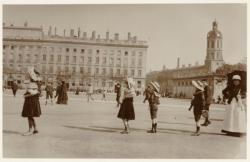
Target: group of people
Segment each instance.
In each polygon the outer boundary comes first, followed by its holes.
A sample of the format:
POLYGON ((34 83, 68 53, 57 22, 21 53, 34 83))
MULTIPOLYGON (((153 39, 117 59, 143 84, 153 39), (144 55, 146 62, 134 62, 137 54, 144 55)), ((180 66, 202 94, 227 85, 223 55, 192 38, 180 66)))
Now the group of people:
MULTIPOLYGON (((246 107, 243 101, 245 100, 246 94, 246 89, 242 88, 241 75, 232 75, 232 84, 228 84, 227 88, 223 90, 223 94, 228 100, 228 109, 227 107, 223 124, 222 132, 232 135, 240 136, 246 133, 246 107)), ((41 90, 39 84, 41 80, 40 75, 32 66, 28 70, 30 80, 27 86, 27 89, 24 95, 25 98, 22 112, 22 116, 28 118, 28 122, 29 130, 23 135, 30 135, 38 133, 34 117, 39 117, 41 113, 39 98, 41 94, 41 90)), ((205 79, 201 81, 192 81, 192 84, 195 88, 189 111, 193 108, 194 119, 196 126, 196 131, 191 135, 200 136, 200 126, 207 126, 212 123, 209 119, 209 108, 212 100, 210 87, 205 79), (205 123, 200 124, 201 115, 205 118, 205 123)), ((130 78, 126 78, 123 82, 115 85, 116 99, 119 109, 117 117, 123 120, 124 130, 120 133, 125 134, 130 133, 129 120, 135 120, 134 102, 134 98, 136 95, 134 79, 130 78)), ((148 100, 150 117, 152 122, 152 128, 146 132, 150 133, 157 133, 157 118, 158 106, 160 103, 160 86, 155 80, 149 83, 145 93, 144 103, 148 100)), ((58 97, 57 104, 67 104, 68 97, 67 94, 67 86, 65 81, 61 81, 56 90, 56 97, 58 97)), ((49 97, 53 103, 53 88, 50 82, 46 87, 46 104, 49 97)), ((90 84, 87 94, 88 96, 88 102, 92 97, 92 89, 90 84)))
MULTIPOLYGON (((132 78, 127 78, 124 82, 122 87, 120 84, 116 84, 116 88, 115 90, 117 94, 116 101, 117 99, 117 106, 120 107, 117 117, 121 119, 122 119, 124 126, 124 130, 120 133, 124 134, 128 134, 130 132, 129 125, 129 120, 135 120, 135 115, 134 108, 133 99, 136 95, 135 89, 134 86, 134 82, 132 78), (124 87, 123 89, 121 88, 124 87)), ((149 133, 156 133, 157 131, 157 114, 158 106, 160 103, 160 87, 158 83, 156 82, 150 82, 149 86, 148 87, 147 96, 146 100, 148 100, 150 110, 150 114, 152 122, 152 126, 151 130, 146 131, 149 133)))

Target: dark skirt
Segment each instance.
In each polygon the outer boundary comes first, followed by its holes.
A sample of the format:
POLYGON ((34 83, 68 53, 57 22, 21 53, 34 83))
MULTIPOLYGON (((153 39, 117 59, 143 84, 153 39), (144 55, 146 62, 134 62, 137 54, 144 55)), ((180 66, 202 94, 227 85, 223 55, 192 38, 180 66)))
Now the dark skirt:
POLYGON ((202 113, 202 106, 199 105, 195 105, 193 110, 194 116, 196 122, 200 120, 202 113))
POLYGON ((33 95, 35 96, 27 97, 26 96, 24 103, 22 113, 22 117, 39 117, 41 115, 41 111, 39 99, 39 95, 33 95))
POLYGON ((122 103, 120 107, 120 109, 117 117, 122 119, 133 120, 135 119, 135 116, 133 102, 133 98, 125 98, 122 103))

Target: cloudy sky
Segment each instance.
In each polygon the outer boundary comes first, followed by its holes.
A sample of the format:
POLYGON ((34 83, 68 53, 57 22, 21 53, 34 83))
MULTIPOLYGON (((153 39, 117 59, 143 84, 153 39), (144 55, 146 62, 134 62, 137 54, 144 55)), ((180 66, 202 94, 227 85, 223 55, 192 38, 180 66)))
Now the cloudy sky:
POLYGON ((34 5, 3 5, 3 20, 6 24, 23 25, 26 20, 30 26, 42 26, 46 32, 49 26, 57 26, 58 33, 63 33, 63 30, 75 29, 79 27, 84 31, 88 32, 88 36, 94 30, 103 37, 108 29, 111 34, 120 33, 120 39, 126 39, 128 31, 137 36, 139 40, 146 40, 149 44, 147 60, 147 71, 154 70, 161 70, 164 64, 169 69, 176 67, 177 61, 177 57, 181 57, 181 64, 193 64, 197 61, 203 65, 206 54, 206 38, 207 32, 212 29, 212 22, 216 19, 219 25, 219 29, 223 35, 223 52, 224 60, 228 63, 236 63, 241 61, 247 55, 246 50, 246 29, 246 5, 242 4, 201 4, 197 5, 193 4, 182 4, 132 5, 104 5, 34 5))

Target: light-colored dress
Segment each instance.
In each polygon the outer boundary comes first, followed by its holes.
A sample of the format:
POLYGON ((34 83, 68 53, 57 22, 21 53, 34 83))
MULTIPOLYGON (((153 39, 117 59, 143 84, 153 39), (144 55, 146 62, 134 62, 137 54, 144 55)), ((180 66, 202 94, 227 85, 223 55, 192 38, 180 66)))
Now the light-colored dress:
POLYGON ((243 102, 240 94, 237 95, 238 100, 237 102, 236 98, 233 98, 230 104, 226 109, 225 114, 224 122, 223 123, 223 127, 222 131, 225 132, 238 133, 245 134, 246 132, 246 108, 243 102))

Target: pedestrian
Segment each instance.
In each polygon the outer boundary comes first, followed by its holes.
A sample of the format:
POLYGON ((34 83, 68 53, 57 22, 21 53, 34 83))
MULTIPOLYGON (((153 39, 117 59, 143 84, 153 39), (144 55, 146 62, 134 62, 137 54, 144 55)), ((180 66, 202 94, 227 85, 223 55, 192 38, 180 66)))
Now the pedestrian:
POLYGON ((93 87, 89 82, 87 90, 87 99, 88 103, 90 100, 90 98, 93 102, 94 100, 93 96, 92 96, 94 92, 93 87))
POLYGON ((115 89, 116 97, 117 107, 119 107, 121 103, 120 104, 121 91, 121 87, 120 83, 118 83, 115 85, 115 89))
POLYGON ((122 98, 120 109, 118 113, 118 118, 122 119, 125 129, 120 133, 124 134, 128 134, 129 132, 129 123, 128 125, 129 120, 135 120, 135 115, 133 101, 134 96, 136 95, 134 87, 134 82, 132 78, 127 78, 125 82, 125 87, 124 92, 122 92, 123 97, 122 98))
POLYGON ((196 132, 193 134, 191 135, 195 136, 199 136, 200 134, 200 120, 202 113, 203 110, 205 105, 205 100, 203 90, 204 92, 204 88, 195 81, 193 79, 192 84, 195 88, 195 94, 194 92, 193 96, 189 110, 189 112, 192 108, 193 106, 193 112, 196 125, 196 132))
POLYGON ((211 121, 209 119, 209 109, 212 99, 212 95, 211 90, 206 79, 203 79, 202 82, 204 90, 204 94, 205 102, 204 112, 202 113, 206 114, 205 120, 203 124, 200 125, 202 126, 207 126, 211 124, 211 121))
POLYGON ((45 105, 47 105, 47 100, 50 99, 51 99, 51 104, 53 104, 53 92, 54 90, 51 82, 48 82, 45 88, 46 94, 46 100, 45 105))
POLYGON ((143 103, 147 102, 145 101, 148 100, 150 93, 150 89, 151 91, 150 86, 148 86, 145 90, 143 94, 145 95, 145 97, 143 101, 143 103))
POLYGON ((11 87, 14 97, 16 97, 16 93, 18 89, 18 85, 17 85, 16 81, 12 81, 14 82, 12 83, 11 87))
POLYGON ((57 102, 55 103, 60 104, 62 99, 61 88, 62 90, 61 82, 56 83, 58 84, 56 89, 56 93, 55 98, 57 98, 57 102))
POLYGON ((80 90, 78 86, 76 89, 75 95, 79 95, 80 90))
POLYGON ((68 102, 68 97, 67 92, 68 88, 67 85, 63 79, 61 86, 61 93, 60 91, 61 95, 61 104, 67 104, 68 102))
POLYGON ((105 100, 106 102, 106 90, 104 89, 102 89, 102 100, 105 100))
POLYGON ((244 105, 243 100, 245 100, 246 94, 246 89, 242 87, 243 81, 240 75, 234 75, 232 78, 232 84, 229 84, 222 92, 224 96, 227 96, 228 100, 228 108, 226 108, 225 116, 224 118, 222 131, 223 133, 227 133, 228 135, 237 136, 239 137, 246 134, 246 108, 244 105))
POLYGON ((29 130, 26 133, 22 134, 26 136, 28 135, 37 134, 38 132, 35 121, 34 117, 40 117, 41 113, 40 103, 39 101, 40 91, 39 93, 37 82, 41 79, 38 72, 36 71, 35 71, 34 67, 29 67, 28 69, 29 79, 30 77, 30 82, 28 83, 26 92, 24 95, 24 99, 25 97, 22 113, 22 117, 27 117, 28 119, 29 130), (33 127, 33 132, 32 130, 33 127))
POLYGON ((157 131, 157 116, 158 106, 160 103, 160 87, 158 83, 156 82, 150 82, 148 89, 148 97, 147 99, 149 103, 150 113, 151 118, 152 122, 152 129, 146 132, 151 133, 156 133, 157 131))

